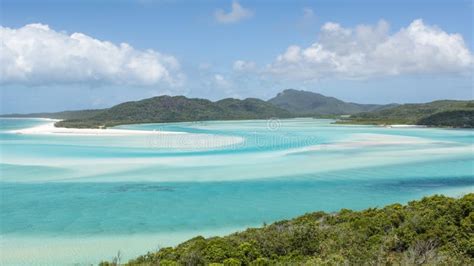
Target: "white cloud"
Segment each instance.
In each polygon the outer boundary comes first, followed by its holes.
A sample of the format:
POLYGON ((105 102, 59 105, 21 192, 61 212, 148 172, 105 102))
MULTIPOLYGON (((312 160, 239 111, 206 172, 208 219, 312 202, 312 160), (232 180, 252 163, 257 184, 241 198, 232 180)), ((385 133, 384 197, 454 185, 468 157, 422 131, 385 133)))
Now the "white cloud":
POLYGON ((80 83, 129 85, 146 86, 159 84, 178 85, 183 82, 184 76, 180 71, 180 64, 175 57, 150 50, 138 50, 125 43, 117 45, 110 42, 98 40, 81 33, 68 34, 56 31, 43 24, 30 24, 23 27, 15 29, 0 26, 0 36, 2 44, 0 48, 0 84, 9 84, 42 85, 80 83))
POLYGON ((250 61, 249 61, 238 60, 234 62, 233 66, 233 70, 238 71, 244 72, 247 71, 251 71, 255 69, 256 68, 256 64, 254 62, 250 61))
POLYGON ((362 25, 351 28, 345 28, 336 23, 328 22, 322 26, 319 40, 310 46, 305 48, 295 45, 288 47, 286 51, 277 57, 275 61, 266 68, 266 72, 289 79, 302 80, 320 79, 326 77, 333 77, 355 79, 364 79, 376 76, 433 73, 463 73, 471 69, 474 59, 460 34, 450 34, 435 26, 426 25, 421 19, 412 22, 408 27, 404 28, 393 34, 389 34, 389 24, 382 20, 376 26, 362 25))
POLYGON ((235 23, 244 19, 250 18, 255 14, 252 10, 242 7, 237 1, 233 1, 231 7, 231 11, 227 13, 224 10, 220 9, 216 10, 214 16, 215 14, 215 19, 220 23, 235 23))
POLYGON ((301 49, 299 46, 295 45, 290 45, 292 46, 289 46, 284 54, 278 56, 277 59, 278 61, 282 61, 292 63, 296 63, 300 61, 301 59, 301 49))
POLYGON ((229 81, 223 76, 219 74, 215 74, 214 76, 214 80, 215 84, 217 87, 226 88, 230 88, 231 86, 231 82, 229 81))

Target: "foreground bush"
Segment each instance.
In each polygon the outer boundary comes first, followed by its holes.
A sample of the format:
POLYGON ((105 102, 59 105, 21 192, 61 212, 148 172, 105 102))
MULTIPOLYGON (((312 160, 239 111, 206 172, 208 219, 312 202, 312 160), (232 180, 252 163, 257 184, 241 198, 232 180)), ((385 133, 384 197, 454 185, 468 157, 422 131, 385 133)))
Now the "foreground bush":
MULTIPOLYGON (((244 265, 401 265, 474 265, 474 194, 468 194, 461 198, 455 199, 443 196, 433 196, 410 202, 406 205, 395 204, 379 209, 369 209, 359 212, 344 209, 334 214, 319 212, 310 213, 291 220, 280 221, 261 228, 253 228, 224 237, 214 237, 206 239, 200 236, 193 238, 173 248, 164 248, 129 261, 127 265, 223 265, 227 266, 244 265)), ((105 262, 101 265, 113 265, 114 263, 105 262)))

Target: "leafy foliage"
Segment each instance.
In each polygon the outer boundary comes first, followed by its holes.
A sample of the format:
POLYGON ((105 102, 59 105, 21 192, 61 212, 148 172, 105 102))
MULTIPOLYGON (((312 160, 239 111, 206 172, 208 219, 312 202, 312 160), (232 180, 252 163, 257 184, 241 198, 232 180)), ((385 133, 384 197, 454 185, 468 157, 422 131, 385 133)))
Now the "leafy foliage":
MULTIPOLYGON (((205 238, 198 236, 183 243, 174 248, 164 248, 129 261, 127 265, 285 265, 455 265, 474 265, 474 194, 468 194, 461 198, 457 199, 437 195, 410 202, 406 205, 395 204, 379 209, 373 208, 357 212, 344 209, 336 213, 313 212, 290 220, 280 221, 261 228, 252 228, 224 237, 205 238)), ((111 265, 104 261, 101 265, 111 265)))

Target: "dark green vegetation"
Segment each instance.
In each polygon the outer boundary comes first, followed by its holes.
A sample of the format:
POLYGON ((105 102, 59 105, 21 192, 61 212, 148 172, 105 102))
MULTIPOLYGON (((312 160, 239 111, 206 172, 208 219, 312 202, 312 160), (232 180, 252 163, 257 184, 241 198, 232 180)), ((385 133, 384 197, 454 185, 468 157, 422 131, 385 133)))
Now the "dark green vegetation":
POLYGON ((474 110, 455 110, 449 111, 439 112, 429 116, 424 117, 417 121, 417 124, 421 125, 434 126, 452 127, 469 128, 474 128, 474 110))
POLYGON ((102 111, 94 116, 83 119, 66 119, 55 124, 59 127, 90 128, 107 127, 124 124, 147 123, 174 122, 190 121, 219 120, 256 119, 266 119, 274 117, 281 118, 287 118, 292 117, 291 113, 264 101, 257 99, 249 98, 244 100, 232 99, 225 99, 215 102, 204 99, 199 99, 195 98, 191 99, 183 96, 160 96, 142 100, 123 103, 102 111))
POLYGON ((363 112, 379 110, 396 106, 395 104, 386 105, 366 104, 361 104, 346 102, 332 97, 328 97, 317 93, 306 91, 290 89, 287 89, 268 101, 269 102, 279 107, 301 116, 341 115, 344 114, 353 114, 363 112))
POLYGON ((214 102, 205 99, 189 98, 182 96, 162 96, 136 101, 123 103, 107 109, 96 110, 68 111, 53 113, 17 114, 3 115, 3 117, 40 117, 60 119, 66 119, 55 124, 59 127, 88 128, 108 127, 125 124, 218 120, 267 119, 273 117, 277 118, 306 117, 340 119, 337 123, 356 124, 374 124, 378 125, 399 124, 412 124, 441 127, 474 128, 474 101, 457 101, 445 100, 422 104, 407 104, 401 105, 395 104, 383 105, 350 103, 316 93, 289 89, 280 93, 275 97, 266 102, 258 99, 250 98, 243 100, 229 98, 214 102), (342 119, 341 115, 351 115, 342 119))
MULTIPOLYGON (((410 202, 406 205, 395 204, 379 209, 373 208, 358 212, 344 209, 332 214, 321 212, 310 213, 291 220, 280 221, 260 228, 253 228, 223 237, 204 238, 199 236, 189 240, 173 248, 163 248, 156 252, 152 252, 129 261, 127 265, 302 265, 474 265, 474 194, 468 194, 461 198, 455 199, 443 196, 433 196, 410 202)), ((103 262, 102 265, 114 265, 114 263, 103 262)))
POLYGON ((342 120, 341 123, 360 124, 411 124, 431 126, 456 127, 470 128, 474 127, 474 101, 462 101, 444 100, 421 104, 406 104, 387 109, 377 111, 361 113, 352 115, 347 119, 342 120))

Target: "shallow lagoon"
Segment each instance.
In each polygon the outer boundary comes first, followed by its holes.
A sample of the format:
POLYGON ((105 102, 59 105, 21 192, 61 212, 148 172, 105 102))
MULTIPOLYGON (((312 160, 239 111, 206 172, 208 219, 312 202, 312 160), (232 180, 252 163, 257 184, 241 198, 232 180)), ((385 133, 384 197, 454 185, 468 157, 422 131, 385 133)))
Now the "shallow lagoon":
POLYGON ((360 209, 381 206, 395 202, 401 203, 427 195, 439 193, 455 196, 474 191, 474 130, 411 128, 392 128, 332 125, 330 120, 300 119, 260 121, 227 121, 134 125, 120 126, 129 129, 188 132, 186 134, 137 136, 68 136, 11 134, 10 130, 38 125, 48 122, 35 119, 1 119, 0 146, 1 158, 0 207, 1 261, 10 264, 32 264, 96 263, 102 259, 110 259, 120 250, 123 258, 127 259, 160 247, 174 244, 198 234, 208 235, 223 234, 317 210, 334 211, 344 208, 360 209))

